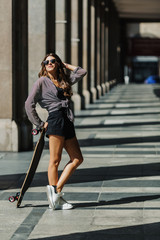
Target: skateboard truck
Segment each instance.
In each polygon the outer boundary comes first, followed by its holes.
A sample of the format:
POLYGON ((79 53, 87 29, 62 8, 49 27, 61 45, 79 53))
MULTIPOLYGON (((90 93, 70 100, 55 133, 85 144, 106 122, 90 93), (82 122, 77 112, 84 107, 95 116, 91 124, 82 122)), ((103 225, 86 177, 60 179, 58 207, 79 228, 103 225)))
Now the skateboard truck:
POLYGON ((18 200, 20 193, 21 192, 17 192, 15 196, 10 196, 8 200, 11 202, 13 202, 17 200, 18 200))

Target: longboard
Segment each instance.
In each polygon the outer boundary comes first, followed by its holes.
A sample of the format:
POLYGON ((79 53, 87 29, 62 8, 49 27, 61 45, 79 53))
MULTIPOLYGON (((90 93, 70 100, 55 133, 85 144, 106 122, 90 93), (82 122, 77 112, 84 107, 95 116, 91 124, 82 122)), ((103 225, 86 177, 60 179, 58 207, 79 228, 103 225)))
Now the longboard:
POLYGON ((44 142, 45 129, 42 129, 39 140, 38 141, 36 144, 33 154, 31 162, 29 168, 27 172, 23 183, 21 188, 20 192, 15 195, 17 196, 10 196, 9 199, 10 202, 15 202, 13 201, 18 200, 17 204, 17 208, 20 207, 22 201, 25 193, 30 186, 31 184, 35 173, 40 160, 41 155, 43 150, 45 141, 44 142))

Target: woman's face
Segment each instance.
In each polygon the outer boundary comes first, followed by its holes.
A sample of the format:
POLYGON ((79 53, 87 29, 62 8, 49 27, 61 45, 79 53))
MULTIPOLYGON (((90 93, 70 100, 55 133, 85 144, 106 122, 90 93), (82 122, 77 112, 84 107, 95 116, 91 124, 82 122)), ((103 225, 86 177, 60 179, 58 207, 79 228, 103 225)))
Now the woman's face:
POLYGON ((58 66, 58 63, 57 63, 55 58, 52 56, 48 56, 43 63, 44 63, 45 67, 47 72, 51 73, 56 71, 58 66))

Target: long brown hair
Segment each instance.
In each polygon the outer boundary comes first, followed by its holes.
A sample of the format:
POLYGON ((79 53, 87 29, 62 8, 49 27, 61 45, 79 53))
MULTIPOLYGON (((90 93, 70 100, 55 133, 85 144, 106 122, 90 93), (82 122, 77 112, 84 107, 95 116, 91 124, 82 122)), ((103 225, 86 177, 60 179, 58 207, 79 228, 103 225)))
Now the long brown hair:
POLYGON ((65 95, 68 99, 69 98, 71 97, 73 93, 72 92, 70 78, 67 72, 66 68, 62 62, 62 61, 58 55, 54 53, 50 53, 46 55, 43 60, 41 64, 41 69, 38 75, 39 77, 46 76, 48 77, 48 72, 47 72, 45 67, 44 62, 48 56, 51 56, 55 58, 57 63, 58 63, 57 73, 58 87, 62 88, 64 91, 64 97, 65 95))

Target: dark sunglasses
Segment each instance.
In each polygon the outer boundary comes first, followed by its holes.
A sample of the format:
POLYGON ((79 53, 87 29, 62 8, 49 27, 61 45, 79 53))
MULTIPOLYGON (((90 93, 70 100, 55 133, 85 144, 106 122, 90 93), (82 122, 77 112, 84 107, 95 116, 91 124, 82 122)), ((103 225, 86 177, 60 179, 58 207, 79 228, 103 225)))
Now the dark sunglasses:
POLYGON ((43 61, 43 63, 45 66, 49 64, 50 61, 53 65, 56 61, 56 59, 50 59, 52 60, 47 60, 43 61))

